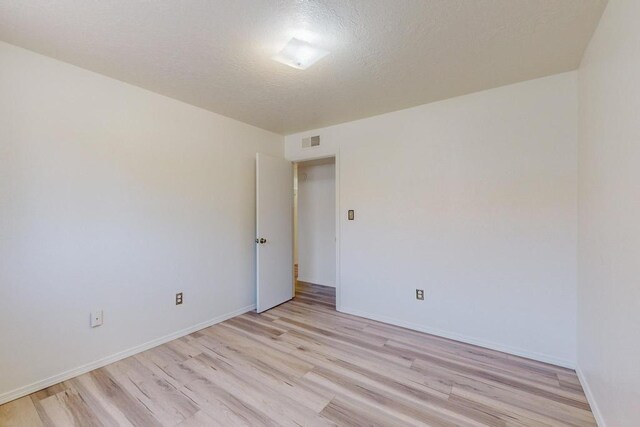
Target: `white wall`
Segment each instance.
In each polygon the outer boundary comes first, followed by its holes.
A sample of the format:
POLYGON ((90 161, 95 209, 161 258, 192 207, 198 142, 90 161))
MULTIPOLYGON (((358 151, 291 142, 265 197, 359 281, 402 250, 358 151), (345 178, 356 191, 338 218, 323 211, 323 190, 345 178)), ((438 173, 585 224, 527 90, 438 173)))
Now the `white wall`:
POLYGON ((580 104, 579 127, 579 174, 578 327, 578 360, 579 372, 601 425, 616 426, 640 426, 640 25, 640 3, 636 0, 611 0, 587 50, 579 71, 579 94, 580 104))
POLYGON ((30 390, 29 383, 64 378, 64 372, 151 341, 247 309, 255 303, 254 253, 255 221, 255 152, 282 156, 283 137, 0 42, 0 282, 0 402, 30 390), (89 329, 89 312, 96 307, 104 310, 104 326, 89 329), (183 290, 185 304, 176 308, 174 295, 183 290))
POLYGON ((299 275, 298 280, 322 285, 335 287, 336 261, 335 228, 336 219, 335 212, 335 161, 331 159, 327 161, 320 161, 300 163, 298 167, 298 243, 297 247, 298 253, 299 275))
POLYGON ((340 288, 342 310, 571 367, 575 363, 576 317, 577 155, 577 92, 575 71, 286 137, 285 157, 296 160, 338 153, 340 224, 340 288), (321 134, 321 147, 300 149, 302 136, 321 134), (415 288, 424 288, 427 298, 422 302, 415 300, 415 288), (346 210, 355 209, 356 221, 347 221, 346 210))

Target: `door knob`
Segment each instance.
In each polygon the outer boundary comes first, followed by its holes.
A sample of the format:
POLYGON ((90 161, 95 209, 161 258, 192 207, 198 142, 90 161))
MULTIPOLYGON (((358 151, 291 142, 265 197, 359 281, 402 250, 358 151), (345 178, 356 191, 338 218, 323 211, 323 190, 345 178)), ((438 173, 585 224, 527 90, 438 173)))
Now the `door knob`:
POLYGON ((263 238, 256 238, 256 243, 258 243, 262 244, 266 243, 267 240, 263 238))

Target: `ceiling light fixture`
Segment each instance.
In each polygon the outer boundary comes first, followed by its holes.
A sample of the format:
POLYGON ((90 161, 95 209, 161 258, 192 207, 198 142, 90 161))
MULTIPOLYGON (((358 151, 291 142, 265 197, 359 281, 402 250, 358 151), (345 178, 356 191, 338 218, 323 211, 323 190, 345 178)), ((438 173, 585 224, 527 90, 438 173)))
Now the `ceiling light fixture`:
POLYGON ((295 38, 292 38, 282 50, 276 55, 272 59, 279 62, 297 69, 305 70, 322 58, 329 54, 329 52, 322 49, 317 48, 306 42, 295 38))

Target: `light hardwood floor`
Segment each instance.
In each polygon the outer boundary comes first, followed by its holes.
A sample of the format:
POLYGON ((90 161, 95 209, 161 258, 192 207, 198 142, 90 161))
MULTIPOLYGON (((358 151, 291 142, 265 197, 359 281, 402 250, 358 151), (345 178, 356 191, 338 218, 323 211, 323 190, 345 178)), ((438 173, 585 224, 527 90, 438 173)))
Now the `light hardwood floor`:
POLYGON ((333 425, 531 426, 553 425, 594 426, 595 422, 575 373, 570 370, 336 312, 334 308, 334 289, 300 283, 295 299, 263 314, 248 313, 1 406, 0 426, 95 426, 136 426, 333 425))

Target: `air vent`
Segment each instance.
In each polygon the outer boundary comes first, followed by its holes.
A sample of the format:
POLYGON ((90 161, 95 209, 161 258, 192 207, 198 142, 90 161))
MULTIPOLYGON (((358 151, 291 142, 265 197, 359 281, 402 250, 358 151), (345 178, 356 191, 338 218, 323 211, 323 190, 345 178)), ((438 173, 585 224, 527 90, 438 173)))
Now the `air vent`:
POLYGON ((315 147, 320 145, 320 136, 310 136, 312 137, 303 138, 302 141, 302 148, 306 148, 315 147))

